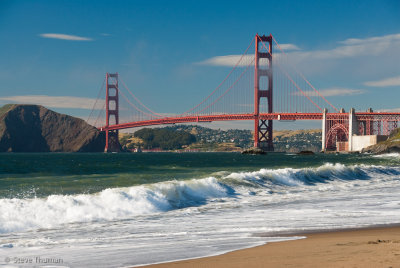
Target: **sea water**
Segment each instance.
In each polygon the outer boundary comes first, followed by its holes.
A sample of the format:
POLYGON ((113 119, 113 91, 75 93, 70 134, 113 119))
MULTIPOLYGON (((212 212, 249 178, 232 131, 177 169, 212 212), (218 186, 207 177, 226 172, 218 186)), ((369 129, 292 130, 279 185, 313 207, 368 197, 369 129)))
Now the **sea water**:
POLYGON ((376 155, 345 155, 319 154, 308 156, 273 153, 255 156, 231 153, 143 153, 139 154, 0 154, 0 264, 15 267, 45 266, 50 267, 123 267, 215 255, 238 249, 256 246, 270 242, 304 238, 294 234, 309 231, 362 227, 400 223, 400 154, 376 155))

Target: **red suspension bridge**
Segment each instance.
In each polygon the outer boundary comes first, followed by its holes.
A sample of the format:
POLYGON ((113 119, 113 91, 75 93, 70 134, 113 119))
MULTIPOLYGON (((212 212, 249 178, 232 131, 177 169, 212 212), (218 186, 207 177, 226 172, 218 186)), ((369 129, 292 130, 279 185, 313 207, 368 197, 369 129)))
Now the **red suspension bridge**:
POLYGON ((269 151, 273 151, 273 121, 322 120, 322 150, 335 150, 344 144, 344 149, 352 150, 352 136, 357 135, 387 135, 398 126, 400 119, 400 113, 362 112, 356 112, 352 108, 348 114, 337 108, 324 97, 305 77, 293 64, 294 59, 283 51, 273 36, 261 36, 257 34, 241 56, 225 58, 227 60, 236 59, 236 63, 224 79, 207 97, 194 107, 181 114, 173 115, 168 115, 156 113, 141 102, 132 92, 117 74, 106 73, 106 77, 88 121, 106 133, 105 151, 115 151, 119 149, 118 130, 138 127, 168 124, 203 122, 243 120, 254 120, 254 146, 269 151), (98 115, 94 117, 95 111, 99 111, 98 115), (273 49, 277 49, 278 53, 273 53, 273 49), (328 114, 328 109, 334 112, 328 114), (104 91, 105 96, 101 97, 104 91))

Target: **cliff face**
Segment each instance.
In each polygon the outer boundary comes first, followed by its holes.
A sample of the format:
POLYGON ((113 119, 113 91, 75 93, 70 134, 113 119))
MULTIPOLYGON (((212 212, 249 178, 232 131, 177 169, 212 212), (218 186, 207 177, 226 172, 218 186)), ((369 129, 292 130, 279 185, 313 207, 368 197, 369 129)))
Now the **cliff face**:
POLYGON ((0 108, 0 152, 102 152, 104 149, 105 139, 105 135, 81 119, 66 115, 57 113, 37 105, 6 105, 0 108))
POLYGON ((372 153, 376 154, 389 153, 400 153, 400 128, 394 130, 389 137, 388 140, 378 143, 378 144, 367 147, 362 150, 362 153, 372 153))

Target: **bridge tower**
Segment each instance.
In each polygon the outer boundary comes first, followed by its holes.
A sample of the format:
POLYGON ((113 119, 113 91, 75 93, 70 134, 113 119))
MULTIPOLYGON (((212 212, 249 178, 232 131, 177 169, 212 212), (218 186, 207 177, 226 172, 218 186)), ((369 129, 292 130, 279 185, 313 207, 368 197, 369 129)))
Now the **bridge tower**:
POLYGON ((273 151, 273 124, 272 120, 264 120, 259 118, 260 110, 260 101, 265 98, 267 102, 268 113, 273 113, 273 82, 272 59, 272 35, 266 36, 260 36, 256 33, 255 40, 255 65, 254 88, 254 147, 260 148, 266 151, 273 151), (260 77, 267 77, 268 81, 266 90, 265 88, 260 89, 260 77), (268 61, 267 66, 260 66, 260 59, 267 59, 268 61), (263 50, 263 43, 265 43, 267 47, 267 51, 263 50), (262 47, 260 48, 260 42, 262 47))
POLYGON ((116 152, 120 151, 120 146, 118 137, 119 131, 117 130, 109 130, 108 128, 110 124, 110 119, 114 119, 112 124, 119 124, 119 105, 118 82, 118 73, 113 74, 109 73, 106 73, 106 124, 105 128, 106 138, 106 143, 104 151, 107 152, 116 152))

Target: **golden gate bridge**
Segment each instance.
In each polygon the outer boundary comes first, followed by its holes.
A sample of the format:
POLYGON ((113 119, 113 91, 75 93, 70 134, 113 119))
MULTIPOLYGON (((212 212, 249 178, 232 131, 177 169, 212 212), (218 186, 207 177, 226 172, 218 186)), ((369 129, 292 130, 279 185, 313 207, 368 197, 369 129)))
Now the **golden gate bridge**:
POLYGON ((306 78, 293 63, 293 58, 286 54, 272 35, 265 36, 257 34, 242 55, 237 57, 236 63, 224 79, 210 94, 194 107, 180 114, 170 115, 156 113, 141 102, 132 92, 117 73, 107 73, 93 109, 89 116, 88 121, 106 133, 105 152, 117 151, 119 147, 118 134, 121 129, 168 124, 244 120, 254 121, 254 147, 260 148, 267 151, 273 151, 273 121, 322 120, 322 150, 352 150, 353 135, 387 135, 398 126, 400 119, 400 113, 373 112, 371 108, 365 112, 356 112, 352 108, 347 114, 343 109, 339 109, 327 100, 306 78), (273 54, 273 48, 277 48, 277 52, 273 54), (94 111, 100 111, 96 117, 94 111), (105 93, 104 97, 100 96, 105 93))

